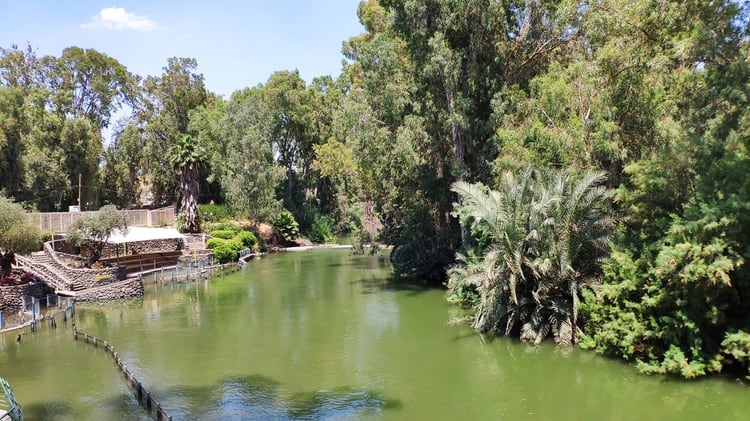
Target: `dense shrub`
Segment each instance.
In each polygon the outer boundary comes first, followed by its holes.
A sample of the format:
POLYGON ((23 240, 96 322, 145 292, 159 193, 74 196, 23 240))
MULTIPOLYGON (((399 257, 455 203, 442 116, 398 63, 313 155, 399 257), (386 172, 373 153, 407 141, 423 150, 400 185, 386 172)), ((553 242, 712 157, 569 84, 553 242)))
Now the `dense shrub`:
POLYGON ((222 244, 226 242, 226 240, 219 238, 211 238, 206 241, 206 248, 208 249, 212 249, 212 250, 217 246, 222 244))
POLYGON ((228 240, 213 238, 207 241, 206 246, 209 249, 213 250, 214 256, 214 260, 218 263, 225 263, 237 260, 239 255, 239 251, 243 248, 242 242, 236 239, 228 240))
POLYGON ((309 236, 310 240, 316 243, 330 243, 335 241, 334 229, 332 220, 325 216, 317 215, 314 220, 310 229, 309 236))
POLYGON ((234 238, 237 234, 235 231, 229 230, 214 230, 210 232, 211 237, 224 239, 226 240, 234 238))
POLYGON ((253 246, 257 245, 258 241, 256 236, 252 232, 248 231, 240 231, 234 238, 238 240, 242 243, 243 247, 249 248, 253 248, 253 246))

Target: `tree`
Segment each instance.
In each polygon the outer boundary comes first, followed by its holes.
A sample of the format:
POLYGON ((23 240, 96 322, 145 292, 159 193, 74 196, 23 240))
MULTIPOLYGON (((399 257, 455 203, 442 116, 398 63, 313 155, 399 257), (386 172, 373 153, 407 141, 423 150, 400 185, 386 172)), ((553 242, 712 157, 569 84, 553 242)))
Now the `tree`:
POLYGON ((498 191, 490 190, 480 184, 454 183, 452 189, 465 200, 456 206, 456 213, 470 226, 478 244, 479 263, 469 267, 455 267, 450 273, 449 287, 454 293, 468 285, 478 288, 481 299, 477 306, 473 327, 481 332, 519 336, 523 340, 537 344, 552 333, 556 343, 566 345, 577 342, 579 295, 581 288, 595 279, 600 272, 599 263, 608 250, 608 238, 614 227, 607 208, 610 192, 602 186, 604 178, 602 173, 591 172, 574 181, 568 174, 533 170, 527 167, 517 175, 508 172, 504 174, 498 191))
POLYGON ((102 194, 103 203, 114 204, 121 208, 141 205, 140 197, 143 180, 143 163, 147 159, 144 154, 145 142, 143 130, 138 128, 135 124, 128 124, 115 132, 113 141, 106 149, 104 153, 105 164, 102 168, 102 184, 105 188, 102 194))
POLYGON ((67 240, 79 246, 84 245, 88 245, 91 249, 91 255, 88 260, 90 264, 99 260, 103 249, 112 234, 113 230, 117 229, 126 234, 128 225, 127 216, 113 205, 105 205, 96 214, 90 215, 86 215, 74 221, 69 227, 67 231, 67 240))
POLYGON ((180 210, 184 215, 184 222, 181 228, 183 232, 194 233, 200 232, 200 222, 197 205, 199 182, 199 162, 203 159, 205 154, 202 148, 191 135, 185 134, 180 137, 176 143, 171 146, 168 152, 168 159, 177 171, 179 175, 179 184, 181 200, 180 210))
POLYGON ((135 95, 133 77, 122 64, 115 59, 93 49, 83 49, 79 47, 67 47, 58 59, 44 58, 48 65, 45 78, 52 95, 51 101, 56 111, 62 115, 74 118, 86 118, 99 129, 109 126, 110 115, 119 109, 122 103, 132 103, 135 95))
POLYGON ((295 195, 295 188, 296 170, 303 170, 309 167, 313 159, 305 160, 307 150, 311 150, 307 133, 310 116, 310 106, 307 102, 307 93, 305 83, 301 78, 298 71, 280 71, 271 75, 262 90, 264 102, 269 109, 272 123, 271 130, 271 136, 274 152, 279 162, 286 170, 287 180, 285 206, 293 210, 297 205, 295 195))
POLYGON ((0 86, 0 191, 5 190, 7 195, 13 197, 22 192, 24 184, 24 158, 26 146, 26 134, 29 130, 25 110, 22 90, 14 87, 6 87, 0 86))
POLYGON ((229 202, 233 208, 250 215, 254 225, 263 220, 269 220, 277 215, 281 207, 280 201, 276 199, 275 190, 284 177, 284 169, 274 161, 271 137, 273 121, 271 111, 264 103, 261 90, 248 88, 233 93, 227 106, 226 115, 220 126, 227 143, 226 155, 214 157, 220 160, 213 165, 222 168, 221 183, 229 202))
POLYGON ((210 97, 205 87, 203 75, 195 73, 197 61, 191 58, 173 58, 168 59, 167 66, 163 68, 163 74, 159 77, 150 76, 145 79, 143 85, 145 93, 144 103, 137 109, 138 119, 145 125, 146 143, 145 151, 148 158, 146 165, 146 173, 151 189, 152 198, 155 205, 165 204, 174 200, 178 185, 171 163, 163 158, 168 155, 169 148, 189 134, 190 112, 207 103, 210 97))
POLYGON ((12 266, 15 262, 15 253, 25 254, 39 249, 41 241, 41 234, 37 226, 32 224, 22 206, 3 196, 0 196, 0 276, 3 277, 10 275, 12 266))

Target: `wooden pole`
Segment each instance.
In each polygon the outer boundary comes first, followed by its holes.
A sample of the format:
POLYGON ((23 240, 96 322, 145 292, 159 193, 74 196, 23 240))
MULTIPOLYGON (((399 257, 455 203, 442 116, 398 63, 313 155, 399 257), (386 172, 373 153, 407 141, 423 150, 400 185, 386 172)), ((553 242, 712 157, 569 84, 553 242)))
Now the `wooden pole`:
POLYGON ((79 211, 82 211, 81 204, 81 192, 82 180, 82 176, 79 172, 78 194, 78 205, 79 211))

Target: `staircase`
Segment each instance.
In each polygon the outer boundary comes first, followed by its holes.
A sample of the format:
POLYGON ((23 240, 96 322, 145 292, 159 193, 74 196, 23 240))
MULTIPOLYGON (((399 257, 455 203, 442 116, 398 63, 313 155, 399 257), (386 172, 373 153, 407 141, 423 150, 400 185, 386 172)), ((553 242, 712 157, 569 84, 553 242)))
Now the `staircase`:
POLYGON ((73 292, 82 290, 85 287, 79 282, 74 282, 65 274, 65 270, 58 265, 46 252, 35 252, 29 257, 16 255, 17 264, 25 270, 33 274, 58 292, 73 292))

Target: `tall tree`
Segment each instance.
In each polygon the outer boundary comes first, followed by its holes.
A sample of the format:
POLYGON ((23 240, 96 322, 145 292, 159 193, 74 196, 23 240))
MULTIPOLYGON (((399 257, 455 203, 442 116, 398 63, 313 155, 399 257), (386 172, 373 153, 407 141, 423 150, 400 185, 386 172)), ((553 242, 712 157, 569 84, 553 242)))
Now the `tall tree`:
POLYGON ((93 49, 83 49, 79 47, 69 47, 64 49, 61 56, 54 60, 46 60, 48 64, 46 82, 52 94, 52 106, 60 113, 68 117, 89 119, 98 129, 109 126, 110 116, 125 102, 132 103, 135 94, 133 90, 132 76, 125 67, 115 59, 93 49))
POLYGON ((214 157, 221 160, 213 165, 222 166, 221 184, 232 207, 245 214, 249 215, 254 224, 275 217, 281 208, 281 202, 276 198, 275 189, 284 178, 284 168, 274 161, 272 144, 274 125, 273 113, 263 100, 264 93, 261 88, 247 88, 232 94, 226 109, 226 116, 222 121, 220 127, 227 142, 226 155, 214 157))
POLYGON ((310 105, 307 101, 306 85, 299 75, 299 71, 279 71, 270 76, 263 89, 263 97, 266 104, 270 109, 273 123, 271 134, 275 153, 280 163, 286 170, 286 194, 285 205, 292 210, 296 207, 295 187, 296 171, 301 170, 307 165, 302 159, 308 147, 308 132, 310 105))
POLYGON ((209 98, 202 75, 195 73, 197 61, 191 58, 173 58, 168 59, 167 66, 163 68, 163 73, 160 77, 148 76, 143 83, 146 96, 143 103, 137 111, 139 118, 146 125, 146 151, 149 158, 146 171, 153 201, 156 206, 174 201, 178 186, 169 162, 163 159, 167 154, 170 147, 189 133, 190 111, 204 105, 209 98))

